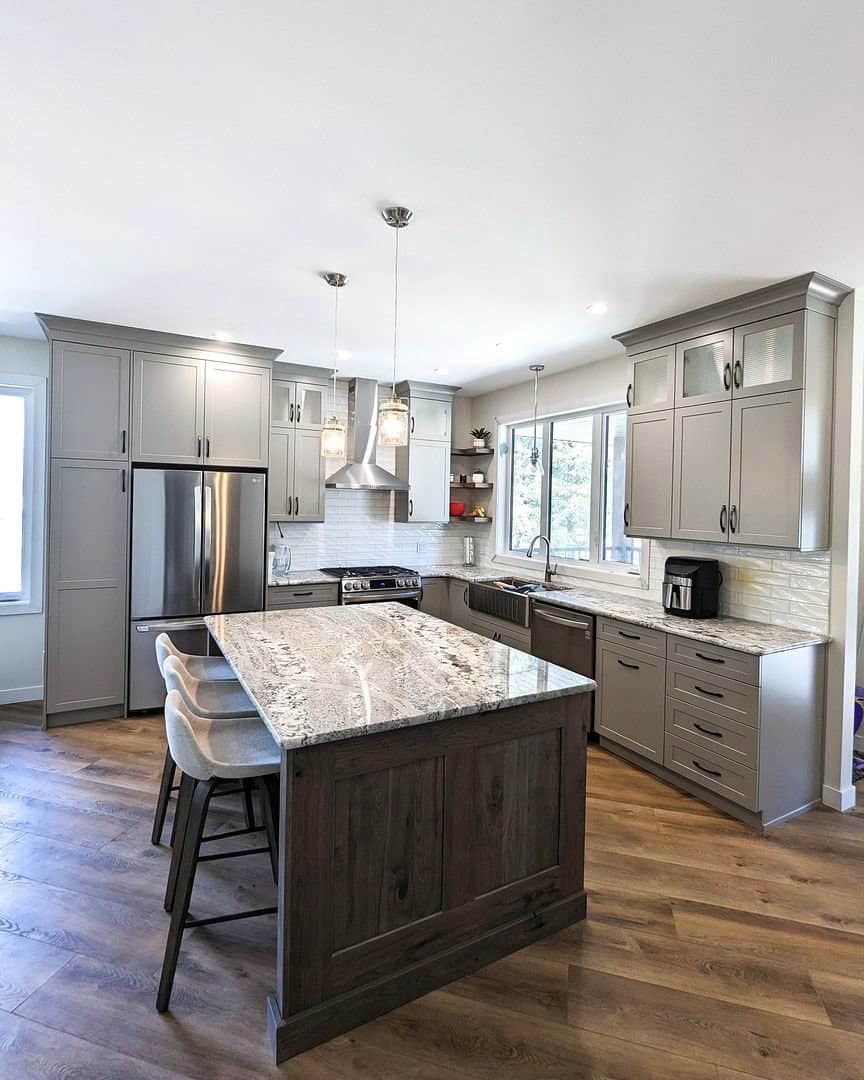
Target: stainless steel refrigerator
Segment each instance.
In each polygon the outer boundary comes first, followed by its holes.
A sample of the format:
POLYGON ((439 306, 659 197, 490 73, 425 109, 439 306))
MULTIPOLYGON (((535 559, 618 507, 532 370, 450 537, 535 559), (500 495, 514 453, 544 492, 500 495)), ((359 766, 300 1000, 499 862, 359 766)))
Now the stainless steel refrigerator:
POLYGON ((265 473, 136 467, 132 479, 132 540, 130 617, 129 710, 160 709, 164 703, 165 689, 156 663, 154 639, 165 630, 183 651, 205 653, 208 637, 202 618, 205 614, 261 610, 263 606, 266 522, 265 473))

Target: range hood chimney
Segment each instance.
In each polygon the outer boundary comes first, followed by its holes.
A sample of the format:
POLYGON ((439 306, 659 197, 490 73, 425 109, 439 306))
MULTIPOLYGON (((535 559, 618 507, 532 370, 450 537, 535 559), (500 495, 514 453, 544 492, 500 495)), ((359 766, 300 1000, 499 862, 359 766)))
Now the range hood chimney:
POLYGON ((354 378, 349 384, 347 440, 347 463, 328 478, 325 483, 326 488, 340 489, 394 491, 408 491, 408 484, 376 464, 378 397, 378 382, 371 379, 354 378))

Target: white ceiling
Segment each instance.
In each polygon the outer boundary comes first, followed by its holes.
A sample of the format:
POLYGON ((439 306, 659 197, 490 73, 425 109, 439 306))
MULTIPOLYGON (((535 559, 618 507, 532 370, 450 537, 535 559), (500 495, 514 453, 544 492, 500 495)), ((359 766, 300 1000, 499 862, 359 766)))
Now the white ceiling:
POLYGON ((159 0, 137 3, 4 3, 0 30, 0 333, 37 335, 33 310, 201 335, 226 330, 237 340, 285 348, 285 360, 329 365, 333 294, 318 273, 338 269, 351 277, 342 294, 344 373, 388 377, 391 344, 393 232, 377 216, 382 206, 399 201, 415 210, 415 222, 401 237, 401 376, 461 384, 475 392, 525 379, 527 363, 540 359, 552 371, 616 353, 609 334, 814 268, 854 286, 864 272, 864 77, 864 6, 857 1, 767 0, 612 2, 477 0, 328 3, 159 0), (595 299, 608 302, 608 315, 593 317, 584 308, 595 299))

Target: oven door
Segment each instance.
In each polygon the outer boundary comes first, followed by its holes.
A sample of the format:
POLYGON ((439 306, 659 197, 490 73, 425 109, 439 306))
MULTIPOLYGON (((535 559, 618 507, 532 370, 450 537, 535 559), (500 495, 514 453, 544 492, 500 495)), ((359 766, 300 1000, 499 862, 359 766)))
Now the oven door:
POLYGON ((415 609, 419 609, 420 593, 415 590, 395 590, 387 593, 361 593, 353 595, 342 593, 341 604, 395 602, 402 603, 415 609))

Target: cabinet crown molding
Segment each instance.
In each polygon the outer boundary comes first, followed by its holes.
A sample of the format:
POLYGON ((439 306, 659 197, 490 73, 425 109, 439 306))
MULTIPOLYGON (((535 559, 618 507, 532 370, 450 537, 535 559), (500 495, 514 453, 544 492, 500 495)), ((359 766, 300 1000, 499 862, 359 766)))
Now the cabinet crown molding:
POLYGON ((835 317, 838 305, 854 290, 848 286, 814 271, 802 275, 614 335, 612 339, 619 342, 631 352, 724 329, 800 309, 811 309, 835 317))

